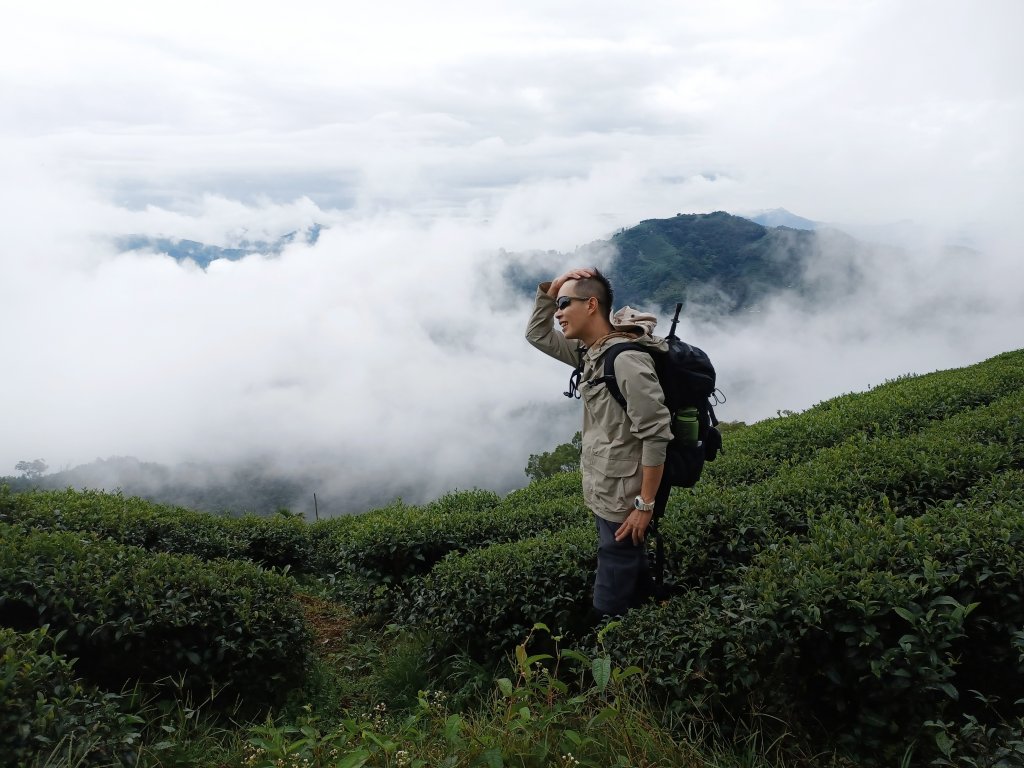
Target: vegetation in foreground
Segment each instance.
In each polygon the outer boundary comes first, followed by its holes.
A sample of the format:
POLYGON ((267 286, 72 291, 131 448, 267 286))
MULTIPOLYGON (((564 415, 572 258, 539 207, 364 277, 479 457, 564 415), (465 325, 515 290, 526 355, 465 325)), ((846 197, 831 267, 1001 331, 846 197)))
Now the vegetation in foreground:
POLYGON ((663 523, 675 595, 599 628, 586 623, 595 537, 573 472, 560 472, 501 498, 484 490, 453 493, 421 508, 395 504, 360 516, 309 524, 293 517, 229 519, 109 494, 67 491, 0 494, 0 761, 9 765, 412 766, 811 766, 892 765, 1017 766, 1024 762, 1024 354, 1016 351, 965 369, 907 378, 727 433, 726 454, 709 466, 699 488, 674 495, 663 523))

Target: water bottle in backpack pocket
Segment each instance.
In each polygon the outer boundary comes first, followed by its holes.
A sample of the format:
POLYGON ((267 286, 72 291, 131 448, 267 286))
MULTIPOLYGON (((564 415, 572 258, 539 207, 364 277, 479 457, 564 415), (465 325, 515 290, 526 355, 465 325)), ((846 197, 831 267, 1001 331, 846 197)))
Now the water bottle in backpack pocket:
POLYGON ((674 416, 672 426, 673 438, 667 447, 665 471, 666 480, 671 486, 682 487, 691 487, 695 485, 701 474, 705 458, 705 447, 700 438, 700 425, 698 409, 694 407, 681 408, 674 416))

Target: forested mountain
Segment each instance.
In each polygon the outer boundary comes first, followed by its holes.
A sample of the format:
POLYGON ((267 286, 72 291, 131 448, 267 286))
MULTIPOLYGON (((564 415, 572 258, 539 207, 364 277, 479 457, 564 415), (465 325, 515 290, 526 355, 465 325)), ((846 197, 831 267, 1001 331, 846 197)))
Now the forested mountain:
MULTIPOLYGON (((616 290, 616 306, 629 305, 666 310, 679 301, 708 313, 733 313, 756 310, 763 301, 784 292, 801 301, 813 302, 850 292, 860 281, 864 256, 878 247, 862 243, 836 230, 808 230, 785 227, 767 227, 750 220, 719 211, 707 214, 679 214, 671 218, 645 220, 632 227, 619 230, 607 240, 595 241, 577 250, 581 264, 610 259, 607 273, 616 290)), ((505 275, 520 291, 532 295, 538 282, 551 278, 552 272, 568 261, 566 254, 551 252, 547 254, 507 254, 511 263, 505 275)))

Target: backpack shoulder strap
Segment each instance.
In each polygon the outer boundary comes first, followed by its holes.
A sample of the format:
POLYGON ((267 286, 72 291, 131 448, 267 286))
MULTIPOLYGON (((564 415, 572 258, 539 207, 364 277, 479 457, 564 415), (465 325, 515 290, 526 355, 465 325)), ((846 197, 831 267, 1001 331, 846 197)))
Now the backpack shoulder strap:
POLYGON ((602 357, 603 363, 603 375, 588 382, 588 386, 596 386, 604 383, 609 392, 622 408, 626 409, 626 400, 617 383, 614 370, 614 362, 618 355, 626 351, 640 351, 650 354, 649 350, 640 344, 633 341, 612 345, 602 357))

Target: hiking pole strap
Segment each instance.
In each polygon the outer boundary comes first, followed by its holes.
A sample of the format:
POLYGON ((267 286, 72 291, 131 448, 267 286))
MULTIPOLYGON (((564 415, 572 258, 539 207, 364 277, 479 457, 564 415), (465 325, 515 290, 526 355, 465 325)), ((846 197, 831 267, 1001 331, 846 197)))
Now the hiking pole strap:
POLYGON ((671 491, 671 484, 663 480, 655 498, 655 507, 650 528, 655 541, 655 552, 654 577, 656 586, 660 589, 664 583, 665 558, 664 549, 664 541, 659 529, 659 522, 667 506, 667 502, 671 491))

